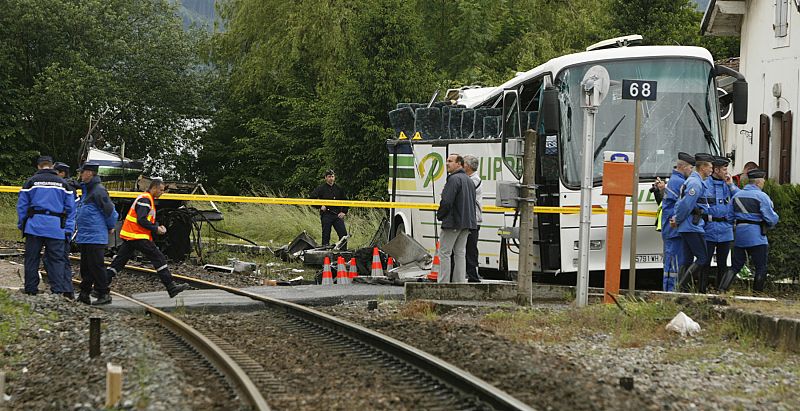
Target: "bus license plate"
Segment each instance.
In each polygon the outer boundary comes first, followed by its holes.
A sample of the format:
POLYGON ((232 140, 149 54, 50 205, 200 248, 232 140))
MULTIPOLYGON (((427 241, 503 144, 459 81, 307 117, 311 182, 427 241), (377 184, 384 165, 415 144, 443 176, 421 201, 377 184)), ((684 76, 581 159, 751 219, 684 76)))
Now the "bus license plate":
POLYGON ((663 262, 663 255, 661 254, 637 254, 636 257, 636 262, 639 263, 659 263, 663 262))

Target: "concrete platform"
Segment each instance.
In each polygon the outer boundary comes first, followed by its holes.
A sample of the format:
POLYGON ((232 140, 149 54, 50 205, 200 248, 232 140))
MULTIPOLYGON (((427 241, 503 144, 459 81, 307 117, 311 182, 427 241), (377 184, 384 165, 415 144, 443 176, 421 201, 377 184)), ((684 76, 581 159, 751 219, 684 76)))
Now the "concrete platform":
MULTIPOLYGON (((347 301, 386 300, 403 300, 403 287, 384 285, 367 285, 355 284, 344 286, 327 286, 311 285, 289 286, 263 286, 244 288, 248 292, 308 306, 323 306, 334 305, 347 301)), ((170 299, 166 291, 136 294, 132 297, 165 311, 173 311, 177 309, 208 312, 253 311, 263 309, 265 304, 246 297, 234 295, 224 291, 216 290, 188 290, 170 299)), ((141 311, 137 306, 122 299, 115 298, 112 304, 100 307, 107 310, 135 312, 141 311)))

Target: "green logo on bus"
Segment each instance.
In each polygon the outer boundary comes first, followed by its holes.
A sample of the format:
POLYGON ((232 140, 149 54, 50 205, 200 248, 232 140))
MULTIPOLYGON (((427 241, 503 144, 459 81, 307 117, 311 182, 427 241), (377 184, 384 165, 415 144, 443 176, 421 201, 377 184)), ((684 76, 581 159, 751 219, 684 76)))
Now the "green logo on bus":
POLYGON ((444 162, 442 156, 434 151, 424 156, 419 163, 418 170, 420 176, 425 176, 423 187, 426 189, 431 182, 438 179, 443 175, 444 169, 444 162), (427 175, 425 171, 426 163, 430 163, 427 175))

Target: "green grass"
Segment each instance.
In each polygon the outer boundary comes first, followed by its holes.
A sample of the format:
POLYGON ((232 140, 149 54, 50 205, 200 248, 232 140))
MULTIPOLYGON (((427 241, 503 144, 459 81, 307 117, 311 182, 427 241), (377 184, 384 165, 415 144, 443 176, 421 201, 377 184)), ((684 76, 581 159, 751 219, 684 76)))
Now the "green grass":
POLYGON ((7 240, 18 241, 22 238, 20 232, 17 228, 17 217, 16 213, 17 193, 0 193, 0 239, 7 240))
MULTIPOLYGON (((249 239, 261 245, 265 245, 275 248, 288 243, 304 230, 317 242, 321 242, 321 225, 318 211, 312 207, 304 206, 220 203, 217 205, 224 216, 224 221, 214 223, 215 227, 249 239)), ((345 219, 346 225, 351 238, 348 242, 349 249, 367 245, 372 238, 381 220, 385 214, 385 209, 350 209, 345 219)), ((205 228, 203 233, 204 237, 214 238, 224 242, 243 243, 238 239, 205 228)), ((210 204, 197 202, 190 205, 202 209, 208 209, 210 204)), ((332 242, 338 238, 334 230, 332 234, 332 242)))

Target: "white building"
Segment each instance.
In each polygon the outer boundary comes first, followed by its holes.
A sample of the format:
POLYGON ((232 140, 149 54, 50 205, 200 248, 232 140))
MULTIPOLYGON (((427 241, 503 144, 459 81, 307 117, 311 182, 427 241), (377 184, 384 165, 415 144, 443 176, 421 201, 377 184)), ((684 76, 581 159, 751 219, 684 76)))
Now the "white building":
POLYGON ((701 31, 703 35, 740 36, 740 53, 739 70, 746 78, 749 84, 748 115, 748 124, 734 125, 732 119, 723 121, 723 125, 726 153, 735 152, 733 171, 738 172, 746 162, 753 161, 768 172, 769 178, 781 183, 800 183, 800 166, 792 166, 792 158, 800 158, 800 147, 798 127, 792 124, 793 115, 800 106, 800 0, 710 0, 702 22, 701 31))

